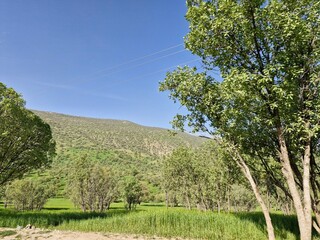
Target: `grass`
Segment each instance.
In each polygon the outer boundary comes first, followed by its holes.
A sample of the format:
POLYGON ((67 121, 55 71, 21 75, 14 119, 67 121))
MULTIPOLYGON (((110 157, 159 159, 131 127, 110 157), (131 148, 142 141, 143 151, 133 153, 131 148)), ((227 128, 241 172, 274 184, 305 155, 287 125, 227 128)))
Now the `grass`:
POLYGON ((111 217, 89 219, 80 222, 76 220, 69 221, 60 225, 59 228, 64 230, 68 229, 86 231, 97 231, 116 232, 140 234, 155 235, 169 237, 197 238, 204 239, 235 239, 235 235, 239 239, 248 239, 249 237, 253 239, 265 239, 265 234, 256 227, 254 223, 246 221, 241 221, 235 216, 228 214, 220 214, 204 213, 196 211, 189 211, 182 209, 161 209, 142 210, 123 215, 115 215, 111 217))
MULTIPOLYGON (((166 209, 164 205, 158 204, 147 204, 138 206, 136 211, 129 212, 125 210, 122 203, 117 203, 112 205, 110 210, 104 213, 83 213, 73 207, 70 201, 63 199, 51 199, 42 211, 32 212, 19 212, 9 209, 0 209, 0 226, 7 227, 25 226, 29 223, 38 227, 51 229, 106 232, 154 235, 168 237, 177 237, 199 239, 243 239, 258 240, 267 238, 263 214, 259 212, 245 213, 222 213, 202 212, 195 210, 189 211, 182 208, 172 208, 166 209)), ((295 216, 286 216, 279 214, 272 214, 272 218, 274 225, 277 239, 298 239, 298 230, 297 221, 295 216)))

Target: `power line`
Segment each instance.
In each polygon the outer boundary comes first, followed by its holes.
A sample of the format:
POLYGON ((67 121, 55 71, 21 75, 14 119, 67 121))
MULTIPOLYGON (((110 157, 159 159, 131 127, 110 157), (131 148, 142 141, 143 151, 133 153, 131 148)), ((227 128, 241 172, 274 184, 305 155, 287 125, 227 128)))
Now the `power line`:
MULTIPOLYGON (((104 74, 95 77, 90 79, 91 80, 86 80, 86 82, 98 79, 113 74, 125 71, 148 64, 167 57, 170 56, 175 55, 182 52, 186 51, 186 49, 182 49, 184 50, 181 50, 168 54, 159 57, 142 63, 134 65, 135 66, 130 66, 124 69, 122 69, 115 71, 110 71, 104 74)), ((124 65, 123 63, 122 65, 124 65)))
MULTIPOLYGON (((109 67, 103 68, 92 73, 87 76, 89 77, 99 73, 107 71, 111 71, 125 65, 139 61, 150 57, 158 54, 161 53, 168 51, 168 50, 176 48, 181 46, 185 44, 182 43, 180 44, 174 45, 166 48, 149 54, 139 57, 132 59, 116 65, 109 67)), ((185 51, 184 49, 183 51, 185 51)))
POLYGON ((120 81, 113 81, 118 84, 118 83, 122 83, 129 82, 133 80, 148 76, 158 73, 159 73, 170 70, 171 69, 180 66, 178 65, 183 65, 193 62, 201 60, 200 58, 196 58, 198 59, 194 59, 189 61, 184 62, 165 68, 149 73, 148 73, 134 77, 133 78, 120 81))

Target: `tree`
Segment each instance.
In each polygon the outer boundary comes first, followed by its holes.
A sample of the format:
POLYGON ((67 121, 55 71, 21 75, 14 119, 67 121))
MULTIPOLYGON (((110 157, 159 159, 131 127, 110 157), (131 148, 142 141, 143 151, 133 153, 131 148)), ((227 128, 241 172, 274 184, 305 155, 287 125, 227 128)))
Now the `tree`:
POLYGON ((24 179, 20 180, 16 180, 11 183, 7 188, 5 194, 6 201, 12 202, 17 210, 41 210, 49 198, 53 196, 55 193, 54 189, 50 186, 42 182, 29 179, 24 179))
POLYGON ((141 203, 141 199, 143 195, 142 186, 141 184, 136 177, 137 176, 129 176, 125 181, 124 183, 123 194, 126 209, 131 210, 135 209, 136 205, 141 203))
MULTIPOLYGON (((225 157, 223 150, 216 141, 209 141, 196 149, 191 149, 184 147, 177 148, 169 157, 164 160, 163 173, 163 187, 167 196, 167 200, 178 200, 185 205, 188 210, 195 206, 199 209, 204 210, 213 210, 216 208, 220 212, 223 202, 228 202, 228 193, 230 196, 231 187, 234 181, 236 174, 232 173, 234 168, 229 163, 225 157)), ((168 201, 166 205, 170 205, 168 201)), ((228 209, 231 207, 228 204, 228 209)))
MULTIPOLYGON (((289 1, 242 0, 238 1, 216 0, 207 1, 197 0, 187 0, 188 10, 186 17, 190 24, 190 31, 185 40, 186 48, 201 57, 206 71, 199 74, 195 68, 180 68, 168 74, 160 89, 171 91, 171 98, 177 100, 189 110, 189 115, 176 115, 175 126, 183 126, 183 122, 188 121, 195 131, 200 130, 212 133, 217 129, 222 138, 227 141, 230 152, 247 177, 264 212, 267 224, 269 239, 274 239, 273 229, 267 208, 259 192, 259 188, 252 175, 253 168, 248 167, 248 161, 258 163, 269 173, 276 185, 292 198, 298 219, 301 239, 311 239, 312 221, 312 209, 318 217, 319 167, 315 158, 319 148, 320 107, 319 86, 319 18, 320 2, 315 0, 289 1), (224 81, 216 81, 210 75, 210 71, 218 68, 224 81)), ((313 226, 319 230, 319 222, 313 226)))
POLYGON ((67 178, 67 193, 71 199, 74 204, 81 207, 82 211, 99 211, 101 212, 109 208, 111 203, 117 198, 118 194, 118 182, 116 177, 112 170, 102 165, 88 160, 87 156, 83 156, 76 160, 72 167, 69 168, 69 172, 67 178))
POLYGON ((0 156, 0 186, 10 181, 20 177, 24 174, 34 169, 44 167, 49 165, 54 155, 55 147, 54 140, 53 142, 50 126, 44 122, 41 118, 25 108, 25 103, 19 94, 18 94, 11 88, 7 88, 4 84, 0 83, 0 156))
POLYGON ((195 175, 194 157, 193 153, 190 149, 181 147, 177 149, 166 159, 164 163, 163 174, 163 183, 166 193, 168 202, 169 198, 173 193, 173 197, 179 197, 188 210, 192 208, 195 175))

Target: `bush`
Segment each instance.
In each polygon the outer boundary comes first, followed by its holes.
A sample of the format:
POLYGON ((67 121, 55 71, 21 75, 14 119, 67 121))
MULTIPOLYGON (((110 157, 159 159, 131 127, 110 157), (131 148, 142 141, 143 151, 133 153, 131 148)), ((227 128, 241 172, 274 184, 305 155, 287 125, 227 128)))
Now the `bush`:
POLYGON ((143 191, 141 183, 137 180, 135 176, 131 176, 127 178, 124 184, 123 195, 123 197, 125 202, 125 206, 127 210, 131 210, 135 209, 136 205, 141 203, 141 202, 143 195, 143 191))
POLYGON ((115 174, 108 168, 102 165, 97 163, 95 164, 87 160, 86 155, 76 161, 74 165, 70 170, 68 175, 67 188, 67 193, 72 201, 76 206, 80 206, 83 211, 103 211, 109 208, 110 204, 116 199, 118 195, 118 191, 117 180, 115 174))
POLYGON ((21 180, 17 180, 11 183, 7 188, 5 194, 6 200, 13 203, 15 209, 20 210, 41 210, 47 201, 52 195, 53 193, 52 189, 45 185, 39 181, 33 181, 29 179, 25 179, 21 180))

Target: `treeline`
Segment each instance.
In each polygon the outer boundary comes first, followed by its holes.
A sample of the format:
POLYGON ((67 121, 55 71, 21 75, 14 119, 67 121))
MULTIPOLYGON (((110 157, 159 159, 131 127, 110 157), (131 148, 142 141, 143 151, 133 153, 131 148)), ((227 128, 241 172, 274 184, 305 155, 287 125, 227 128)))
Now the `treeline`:
MULTIPOLYGON (((226 211, 249 211, 257 209, 258 205, 254 195, 243 176, 238 166, 235 165, 223 146, 216 141, 212 140, 195 149, 182 147, 175 150, 170 156, 165 159, 163 166, 162 187, 165 192, 167 206, 176 206, 181 205, 189 209, 196 208, 201 210, 226 211)), ((292 213, 292 203, 281 191, 272 185, 268 175, 263 170, 256 169, 255 179, 261 186, 261 191, 267 200, 270 207, 272 206, 274 210, 279 210, 287 214, 292 213)))
MULTIPOLYGON (((158 175, 150 181, 150 175, 153 171, 140 172, 129 165, 122 165, 123 169, 106 164, 108 160, 98 161, 85 153, 74 158, 63 161, 59 158, 55 159, 50 170, 39 176, 35 173, 27 179, 14 181, 8 186, 5 192, 5 203, 12 203, 17 210, 40 210, 50 197, 57 196, 68 198, 83 211, 104 211, 109 209, 111 203, 117 201, 123 201, 126 208, 132 211, 140 202, 165 202, 168 207, 182 206, 188 209, 194 209, 216 211, 249 211, 257 209, 257 203, 253 194, 240 171, 226 152, 223 146, 217 140, 209 140, 198 148, 192 148, 182 147, 178 148, 161 161, 158 161, 158 175)), ((286 213, 291 213, 291 201, 283 196, 277 189, 272 188, 272 184, 268 184, 268 177, 264 172, 257 169, 255 179, 263 186, 261 190, 270 205, 276 210, 281 210, 286 213)), ((112 158, 112 155, 104 155, 105 158, 112 158)))
POLYGON ((26 178, 14 181, 7 185, 2 193, 4 201, 5 207, 12 206, 17 210, 41 210, 49 198, 54 197, 62 193, 64 198, 68 198, 74 203, 75 207, 79 207, 84 212, 101 212, 109 209, 111 203, 117 201, 123 201, 127 209, 131 210, 135 209, 136 205, 140 204, 146 192, 143 183, 137 177, 134 171, 131 176, 121 177, 113 170, 100 163, 96 163, 88 161, 87 156, 75 160, 73 165, 65 174, 62 182, 56 174, 58 169, 51 169, 51 171, 46 172, 46 176, 38 176, 35 174, 26 178))

